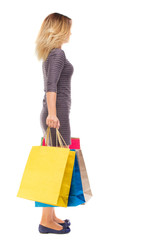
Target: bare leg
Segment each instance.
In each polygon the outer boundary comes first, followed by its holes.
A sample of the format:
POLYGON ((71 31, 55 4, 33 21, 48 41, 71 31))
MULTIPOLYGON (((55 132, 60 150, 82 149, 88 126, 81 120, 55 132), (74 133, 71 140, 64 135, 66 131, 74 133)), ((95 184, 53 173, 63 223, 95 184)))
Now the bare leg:
POLYGON ((59 225, 58 223, 53 220, 53 213, 54 207, 43 207, 41 220, 40 223, 42 225, 46 227, 53 228, 51 229, 59 230, 63 229, 63 226, 59 225))
POLYGON ((55 210, 54 208, 53 213, 53 220, 58 223, 64 223, 64 221, 56 217, 55 210))

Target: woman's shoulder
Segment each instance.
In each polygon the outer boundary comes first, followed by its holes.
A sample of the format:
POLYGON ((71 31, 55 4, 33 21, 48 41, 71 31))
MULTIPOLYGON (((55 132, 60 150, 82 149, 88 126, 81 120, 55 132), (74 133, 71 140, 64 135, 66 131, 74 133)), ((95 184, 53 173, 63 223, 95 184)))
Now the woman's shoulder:
POLYGON ((59 48, 53 48, 49 53, 49 55, 61 55, 65 56, 65 53, 63 49, 59 48))
POLYGON ((49 53, 46 60, 44 61, 45 63, 49 61, 53 61, 53 59, 55 59, 59 60, 59 59, 64 61, 66 58, 64 50, 60 48, 53 48, 49 53))
POLYGON ((43 64, 48 64, 48 62, 54 61, 58 61, 59 62, 60 61, 65 62, 66 56, 64 50, 60 48, 53 48, 49 53, 45 61, 43 61, 43 64))

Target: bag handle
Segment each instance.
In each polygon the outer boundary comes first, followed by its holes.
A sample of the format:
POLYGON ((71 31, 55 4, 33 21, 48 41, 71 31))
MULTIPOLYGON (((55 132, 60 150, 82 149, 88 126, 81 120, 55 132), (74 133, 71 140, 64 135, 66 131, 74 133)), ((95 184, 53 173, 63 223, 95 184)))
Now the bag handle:
MULTIPOLYGON (((57 127, 56 130, 56 146, 58 147, 57 141, 57 137, 59 142, 61 148, 62 147, 64 146, 64 145, 62 141, 63 140, 64 142, 66 147, 69 148, 62 136, 59 131, 57 127), (62 137, 62 140, 61 139, 62 137)), ((51 144, 52 146, 52 138, 51 133, 49 125, 46 130, 46 136, 45 140, 46 138, 45 142, 46 142, 48 146, 49 142, 49 135, 50 133, 50 138, 51 144)))
POLYGON ((58 132, 58 134, 62 139, 67 147, 69 148, 62 136, 57 128, 56 129, 58 132))
POLYGON ((53 145, 52 142, 52 138, 50 128, 48 128, 46 129, 46 133, 45 144, 46 142, 48 146, 49 142, 49 137, 48 139, 49 136, 49 132, 50 134, 51 147, 53 145))

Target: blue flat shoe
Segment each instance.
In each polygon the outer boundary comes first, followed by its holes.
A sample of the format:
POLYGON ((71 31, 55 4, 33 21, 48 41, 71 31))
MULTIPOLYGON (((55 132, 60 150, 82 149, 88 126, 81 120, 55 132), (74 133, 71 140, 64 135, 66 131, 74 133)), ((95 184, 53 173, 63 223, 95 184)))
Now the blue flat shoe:
POLYGON ((70 232, 70 228, 68 227, 63 227, 63 229, 61 230, 57 230, 43 226, 44 225, 39 224, 39 225, 38 229, 40 233, 45 233, 43 234, 50 233, 61 234, 65 234, 70 232))
POLYGON ((59 224, 66 227, 70 226, 71 224, 70 220, 66 219, 64 221, 66 222, 62 223, 57 223, 59 224))

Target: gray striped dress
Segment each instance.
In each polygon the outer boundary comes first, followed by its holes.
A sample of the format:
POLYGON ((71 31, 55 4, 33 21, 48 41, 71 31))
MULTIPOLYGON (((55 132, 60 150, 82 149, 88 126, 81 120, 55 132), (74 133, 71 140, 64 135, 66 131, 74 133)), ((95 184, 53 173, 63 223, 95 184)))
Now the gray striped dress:
MULTIPOLYGON (((48 109, 46 95, 47 92, 55 92, 57 93, 56 98, 56 108, 57 116, 60 122, 59 132, 60 132, 65 141, 67 145, 71 145, 71 134, 70 121, 69 117, 71 106, 71 79, 74 69, 73 65, 70 63, 66 57, 64 50, 60 48, 55 48, 50 51, 50 52, 46 60, 42 62, 42 67, 44 82, 44 95, 41 113, 40 114, 40 122, 44 136, 46 130, 48 126, 46 123, 46 119, 48 115, 48 109)), ((50 128, 52 137, 52 146, 56 146, 56 129, 54 128, 50 128)), ((58 145, 59 147, 59 142, 58 145)))

